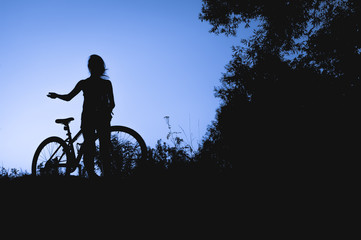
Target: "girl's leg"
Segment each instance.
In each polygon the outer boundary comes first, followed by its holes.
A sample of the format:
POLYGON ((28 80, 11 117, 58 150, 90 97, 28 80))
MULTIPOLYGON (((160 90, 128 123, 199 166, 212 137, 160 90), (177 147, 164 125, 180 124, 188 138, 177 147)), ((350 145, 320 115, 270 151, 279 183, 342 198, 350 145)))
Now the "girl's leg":
POLYGON ((84 162, 85 168, 87 172, 89 177, 94 177, 92 176, 96 175, 94 169, 94 158, 96 149, 95 144, 95 130, 93 129, 82 129, 84 141, 83 145, 84 149, 84 162))

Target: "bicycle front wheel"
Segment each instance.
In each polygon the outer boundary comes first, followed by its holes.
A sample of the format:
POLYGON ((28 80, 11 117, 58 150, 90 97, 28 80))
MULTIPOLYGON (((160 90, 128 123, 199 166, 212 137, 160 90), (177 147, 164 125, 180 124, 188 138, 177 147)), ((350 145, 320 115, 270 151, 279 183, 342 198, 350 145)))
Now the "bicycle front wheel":
MULTIPOLYGON (((144 162, 146 158, 147 147, 142 137, 135 131, 127 127, 123 126, 111 126, 111 141, 110 164, 110 174, 113 176, 119 176, 124 177, 132 175, 144 162)), ((100 142, 96 141, 96 145, 97 153, 95 159, 95 167, 96 172, 101 173, 102 167, 99 148, 100 149, 99 143, 100 142)))
POLYGON ((32 175, 37 176, 50 176, 66 175, 66 165, 70 155, 68 147, 65 142, 65 141, 58 137, 49 137, 42 142, 37 149, 34 155, 32 165, 32 175))

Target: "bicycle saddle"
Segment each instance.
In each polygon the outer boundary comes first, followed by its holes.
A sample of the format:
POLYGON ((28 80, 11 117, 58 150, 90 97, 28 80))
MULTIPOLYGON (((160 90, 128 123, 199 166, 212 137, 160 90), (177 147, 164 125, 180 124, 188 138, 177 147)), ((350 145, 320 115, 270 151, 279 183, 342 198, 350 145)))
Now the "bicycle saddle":
POLYGON ((61 124, 68 125, 69 123, 70 122, 74 120, 74 118, 72 117, 68 118, 62 119, 56 119, 55 122, 59 124, 61 124))

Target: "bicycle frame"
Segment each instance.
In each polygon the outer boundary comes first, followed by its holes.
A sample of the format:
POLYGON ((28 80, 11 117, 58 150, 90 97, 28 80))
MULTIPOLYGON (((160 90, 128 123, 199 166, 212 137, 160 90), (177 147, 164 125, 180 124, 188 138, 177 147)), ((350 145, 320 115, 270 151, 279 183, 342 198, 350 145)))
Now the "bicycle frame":
POLYGON ((70 133, 70 128, 67 124, 65 127, 64 125, 64 130, 68 131, 67 132, 66 135, 69 137, 64 141, 67 143, 69 150, 69 151, 71 155, 69 160, 74 163, 79 163, 82 155, 82 148, 80 148, 78 152, 78 156, 75 156, 74 142, 79 138, 82 133, 81 130, 72 138, 71 131, 70 133))

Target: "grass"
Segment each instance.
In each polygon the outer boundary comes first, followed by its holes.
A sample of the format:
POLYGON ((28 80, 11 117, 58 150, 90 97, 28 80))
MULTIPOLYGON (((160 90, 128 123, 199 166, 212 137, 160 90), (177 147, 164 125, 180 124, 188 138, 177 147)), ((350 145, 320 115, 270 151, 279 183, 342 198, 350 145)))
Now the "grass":
POLYGON ((0 179, 3 178, 15 178, 30 175, 25 169, 25 171, 21 169, 20 170, 15 168, 7 169, 6 168, 2 166, 0 169, 0 179))

